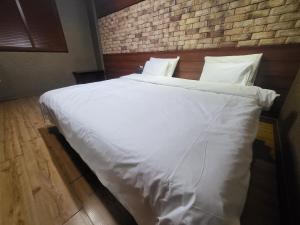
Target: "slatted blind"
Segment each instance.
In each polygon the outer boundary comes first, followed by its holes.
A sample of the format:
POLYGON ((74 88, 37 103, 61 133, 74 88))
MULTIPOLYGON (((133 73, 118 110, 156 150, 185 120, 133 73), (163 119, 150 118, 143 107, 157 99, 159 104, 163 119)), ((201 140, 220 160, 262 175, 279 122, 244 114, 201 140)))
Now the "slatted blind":
POLYGON ((54 0, 0 0, 0 50, 5 51, 36 51, 59 52, 66 52, 67 48, 62 28, 54 0))
POLYGON ((1 0, 0 3, 0 46, 3 47, 16 47, 25 48, 32 47, 31 42, 30 40, 22 19, 15 1, 9 0, 1 0))

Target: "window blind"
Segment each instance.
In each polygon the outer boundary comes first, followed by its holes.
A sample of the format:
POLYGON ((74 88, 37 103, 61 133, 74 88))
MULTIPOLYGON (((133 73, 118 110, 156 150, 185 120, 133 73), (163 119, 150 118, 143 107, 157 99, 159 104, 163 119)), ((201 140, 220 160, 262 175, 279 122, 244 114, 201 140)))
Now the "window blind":
POLYGON ((67 52, 67 47, 63 31, 54 0, 0 0, 0 51, 36 51, 59 52, 67 52))

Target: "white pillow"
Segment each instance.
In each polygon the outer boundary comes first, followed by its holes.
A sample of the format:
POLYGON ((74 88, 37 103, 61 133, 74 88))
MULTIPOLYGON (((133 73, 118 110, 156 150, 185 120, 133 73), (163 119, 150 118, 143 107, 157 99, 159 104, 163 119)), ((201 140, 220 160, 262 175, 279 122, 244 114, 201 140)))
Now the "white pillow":
POLYGON ((167 70, 169 66, 169 62, 165 61, 147 61, 145 64, 142 74, 152 75, 157 76, 165 76, 167 70))
POLYGON ((211 82, 229 83, 234 84, 246 85, 249 77, 252 72, 252 64, 250 63, 228 63, 212 62, 214 63, 209 62, 205 62, 201 76, 200 81, 211 82))
POLYGON ((167 72, 166 71, 166 76, 171 77, 172 77, 176 68, 178 62, 180 58, 178 55, 177 58, 156 58, 152 57, 151 56, 150 61, 165 61, 169 62, 169 66, 167 72))
MULTIPOLYGON (((259 64, 263 54, 261 53, 257 54, 245 55, 232 56, 214 57, 205 57, 205 64, 208 63, 250 63, 252 67, 252 71, 251 72, 247 78, 247 81, 242 85, 253 85, 255 80, 258 69, 259 64)), ((223 76, 222 73, 222 71, 220 71, 219 76, 223 76)), ((201 81, 202 79, 202 74, 200 79, 201 81)), ((241 65, 237 65, 238 67, 241 65)), ((216 65, 217 66, 220 64, 216 65)))

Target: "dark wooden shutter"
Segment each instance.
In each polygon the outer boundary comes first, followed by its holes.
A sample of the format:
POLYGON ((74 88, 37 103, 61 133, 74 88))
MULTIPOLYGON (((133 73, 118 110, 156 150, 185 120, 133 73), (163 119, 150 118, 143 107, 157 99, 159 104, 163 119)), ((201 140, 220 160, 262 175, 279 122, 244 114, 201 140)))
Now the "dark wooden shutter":
POLYGON ((67 48, 62 28, 54 0, 1 0, 0 7, 0 50, 27 51, 36 51, 59 52, 66 52, 67 48), (22 43, 26 44, 21 45, 22 43))
POLYGON ((21 16, 19 12, 18 7, 15 1, 13 0, 1 0, 0 3, 0 48, 11 48, 15 47, 24 48, 31 48, 32 46, 29 36, 27 32, 21 16))
POLYGON ((44 49, 50 49, 54 51, 66 50, 66 48, 64 36, 60 21, 57 13, 56 6, 52 0, 19 0, 26 18, 28 25, 29 30, 34 43, 35 48, 44 49))

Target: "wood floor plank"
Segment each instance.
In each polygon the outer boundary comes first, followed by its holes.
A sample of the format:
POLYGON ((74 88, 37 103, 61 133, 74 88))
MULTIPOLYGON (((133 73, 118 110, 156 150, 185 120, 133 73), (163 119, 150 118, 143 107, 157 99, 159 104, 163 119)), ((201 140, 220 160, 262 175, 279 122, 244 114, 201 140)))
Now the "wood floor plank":
POLYGON ((75 181, 71 184, 76 194, 76 195, 82 203, 83 203, 88 200, 91 195, 95 193, 94 192, 90 186, 87 182, 84 177, 81 177, 75 181))
POLYGON ((5 138, 4 140, 4 131, 5 133, 4 124, 4 104, 0 104, 0 142, 4 142, 5 138))
POLYGON ((49 132, 48 129, 40 129, 40 132, 42 136, 46 136, 48 137, 44 139, 48 148, 51 153, 52 157, 54 157, 56 165, 61 169, 62 174, 69 183, 71 183, 75 180, 82 176, 81 175, 81 174, 77 168, 72 161, 62 145, 61 144, 57 139, 55 135, 49 132))
POLYGON ((5 152, 4 148, 5 136, 5 127, 4 120, 5 122, 4 115, 4 104, 0 104, 0 163, 4 162, 5 160, 5 152))
POLYGON ((41 112, 41 110, 39 106, 38 98, 34 97, 30 98, 20 99, 20 105, 25 116, 28 121, 30 121, 31 125, 38 129, 45 126, 45 122, 47 124, 50 122, 45 118, 44 118, 41 112))
POLYGON ((22 151, 17 131, 18 129, 15 119, 12 113, 13 109, 13 103, 8 102, 10 103, 2 103, 4 108, 4 135, 5 141, 3 151, 3 157, 4 161, 12 159, 22 154, 22 151))
POLYGON ((1 200, 0 209, 0 225, 39 225, 39 223, 35 211, 36 207, 32 193, 30 187, 29 175, 26 172, 24 159, 21 156, 12 160, 4 163, 0 165, 0 202, 1 200))
POLYGON ((6 102, 1 104, 3 109, 3 114, 4 120, 3 124, 4 130, 4 137, 5 141, 2 146, 1 153, 2 151, 1 157, 1 161, 12 159, 23 154, 22 149, 20 143, 26 142, 39 137, 38 131, 34 128, 29 120, 25 118, 26 112, 22 110, 21 105, 21 100, 13 100, 15 101, 6 102))
MULTIPOLYGON (((100 198, 96 195, 94 191, 84 177, 82 176, 71 182, 71 185, 75 195, 79 199, 84 210, 94 225, 102 224, 109 225, 116 225, 118 224, 111 213, 107 209, 105 205, 100 198)), ((64 167, 64 163, 69 160, 69 165, 77 169, 74 164, 71 160, 69 156, 65 151, 63 145, 58 141, 56 136, 48 131, 48 129, 40 129, 40 132, 44 138, 45 142, 48 143, 48 147, 50 152, 55 152, 56 155, 54 160, 58 161, 61 160, 58 166, 60 167, 64 167)), ((72 173, 66 173, 65 176, 73 176, 72 173)))
POLYGON ((69 218, 69 222, 68 220, 64 225, 93 225, 89 218, 83 210, 81 210, 70 219, 69 218))
POLYGON ((0 140, 0 163, 2 163, 6 161, 5 153, 4 142, 1 142, 0 140))
POLYGON ((26 162, 26 169, 30 177, 30 185, 31 189, 37 209, 36 211, 40 224, 47 225, 56 225, 62 224, 79 211, 81 207, 77 198, 73 194, 69 186, 60 175, 51 158, 46 146, 41 138, 40 138, 21 144, 24 149, 24 159, 26 162))
POLYGON ((91 220, 94 225, 104 225, 102 224, 109 225, 120 225, 115 219, 112 214, 108 211, 106 207, 101 201, 95 194, 92 194, 83 204, 84 210, 87 214, 88 216, 91 220))
POLYGON ((18 136, 20 142, 30 141, 31 140, 37 137, 38 137, 39 133, 37 131, 32 125, 28 119, 27 121, 26 116, 25 118, 26 113, 22 111, 21 104, 21 100, 16 100, 8 103, 8 109, 7 109, 12 122, 15 127, 15 131, 17 136, 18 136))
MULTIPOLYGON (((103 199, 98 197, 90 185, 83 176, 82 176, 70 183, 73 189, 75 194, 79 199, 84 210, 94 225, 102 224, 109 225, 115 225, 119 224, 114 218, 111 212, 106 208, 106 204, 102 201, 103 199)), ((63 146, 61 142, 59 142, 56 136, 48 131, 48 129, 40 129, 40 133, 41 133, 45 141, 48 145, 49 151, 54 152, 56 155, 54 160, 57 161, 62 160, 58 167, 64 167, 63 163, 70 159, 70 165, 74 167, 74 162, 72 162, 69 156, 65 151, 63 146), (56 150, 59 149, 59 151, 56 150)), ((70 173, 66 176, 72 176, 70 173)))

